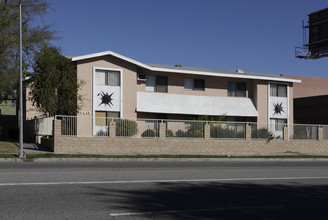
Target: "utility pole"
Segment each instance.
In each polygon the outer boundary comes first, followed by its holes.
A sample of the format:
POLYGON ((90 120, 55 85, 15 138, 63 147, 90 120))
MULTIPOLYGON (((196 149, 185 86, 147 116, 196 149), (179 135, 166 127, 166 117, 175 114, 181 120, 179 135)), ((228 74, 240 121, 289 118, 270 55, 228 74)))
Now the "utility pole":
POLYGON ((19 18, 20 26, 20 44, 19 48, 20 52, 20 65, 19 84, 19 158, 24 158, 23 151, 23 98, 22 73, 22 19, 21 4, 21 0, 19 3, 19 12, 20 20, 19 18))

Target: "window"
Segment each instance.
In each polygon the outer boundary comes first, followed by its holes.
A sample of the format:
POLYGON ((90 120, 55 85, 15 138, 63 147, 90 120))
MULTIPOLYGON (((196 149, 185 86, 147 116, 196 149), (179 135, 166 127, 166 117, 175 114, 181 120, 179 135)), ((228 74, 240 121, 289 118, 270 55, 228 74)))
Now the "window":
POLYGON ((245 131, 245 124, 243 123, 231 123, 227 122, 227 127, 231 130, 237 132, 245 131))
POLYGON ((193 90, 194 88, 194 80, 192 79, 185 78, 184 81, 184 89, 189 90, 193 90))
POLYGON ((145 129, 147 130, 151 129, 149 130, 155 130, 159 129, 159 123, 161 123, 161 120, 157 120, 160 119, 167 119, 167 115, 165 114, 160 114, 146 113, 146 118, 148 119, 150 119, 145 121, 145 129))
POLYGON ((146 75, 146 91, 150 91, 153 92, 155 91, 156 81, 156 76, 146 75))
POLYGON ((246 97, 246 83, 236 82, 228 82, 228 96, 241 97, 246 97))
POLYGON ((96 118, 95 119, 95 125, 98 126, 107 126, 106 113, 107 112, 97 112, 96 110, 95 114, 96 118))
POLYGON ((287 97, 287 85, 283 84, 279 84, 271 83, 270 86, 270 96, 279 97, 287 97))
POLYGON ((156 76, 156 92, 163 92, 167 93, 168 78, 166 77, 160 76, 156 76))
POLYGON ((95 125, 98 126, 108 126, 108 118, 119 118, 120 116, 120 112, 116 112, 102 111, 96 111, 95 114, 95 125))
POLYGON ((270 122, 273 127, 274 124, 274 130, 277 131, 283 131, 283 127, 287 124, 287 119, 272 119, 271 117, 270 122))
POLYGON ((205 89, 205 80, 199 79, 194 79, 194 90, 200 90, 204 91, 205 89))
POLYGON ((168 77, 162 76, 155 76, 147 75, 146 78, 146 91, 158 92, 162 92, 167 93, 168 89, 168 77))
POLYGON ((184 81, 184 89, 189 90, 197 90, 204 91, 205 89, 205 80, 203 79, 195 79, 185 78, 184 81))
POLYGON ((119 71, 101 70, 97 69, 95 73, 95 84, 98 85, 119 86, 120 86, 120 73, 119 71))

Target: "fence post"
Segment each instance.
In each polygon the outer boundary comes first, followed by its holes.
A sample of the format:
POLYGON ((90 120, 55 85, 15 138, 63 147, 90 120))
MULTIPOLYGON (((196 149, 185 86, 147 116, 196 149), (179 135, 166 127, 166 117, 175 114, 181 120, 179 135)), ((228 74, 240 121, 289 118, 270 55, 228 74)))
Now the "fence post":
MULTIPOLYGON (((62 121, 60 120, 54 119, 53 122, 53 145, 51 147, 53 151, 54 152, 56 153, 58 149, 62 147, 61 139, 62 133, 62 121)), ((60 149, 59 150, 60 152, 60 149)))
POLYGON ((210 139, 210 126, 207 122, 204 126, 204 139, 210 139))
POLYGON ((283 128, 283 139, 284 141, 288 141, 289 139, 288 125, 287 127, 286 124, 283 128))
POLYGON ((322 126, 318 126, 318 133, 317 131, 318 135, 318 141, 322 141, 323 139, 323 130, 322 126))
POLYGON ((250 123, 245 123, 245 139, 247 140, 251 140, 251 127, 250 123))
POLYGON ((160 123, 159 126, 159 138, 166 138, 166 124, 164 123, 160 123))
POLYGON ((109 138, 116 138, 116 122, 112 120, 109 122, 109 138))
POLYGON ((60 136, 61 136, 61 120, 54 119, 53 122, 53 129, 54 127, 53 132, 53 136, 54 138, 60 136))

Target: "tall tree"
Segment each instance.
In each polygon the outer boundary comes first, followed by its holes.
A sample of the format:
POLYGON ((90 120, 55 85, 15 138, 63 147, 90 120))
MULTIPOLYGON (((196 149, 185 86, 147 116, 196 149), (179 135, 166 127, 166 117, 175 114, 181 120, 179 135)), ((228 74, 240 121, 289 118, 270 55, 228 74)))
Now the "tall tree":
POLYGON ((76 67, 69 58, 62 55, 59 48, 45 45, 41 50, 35 54, 35 62, 33 66, 34 72, 30 80, 30 86, 31 90, 30 94, 31 100, 44 114, 49 116, 60 115, 76 115, 78 108, 78 100, 81 100, 81 96, 78 95, 78 90, 83 82, 77 79, 76 67))
POLYGON ((0 102, 5 99, 10 95, 17 99, 17 94, 19 82, 19 24, 19 1, 22 5, 23 52, 23 70, 26 75, 31 68, 33 60, 33 54, 41 48, 45 43, 49 43, 51 40, 56 39, 55 33, 49 25, 37 26, 33 25, 35 18, 39 16, 41 17, 45 15, 50 8, 50 5, 44 0, 0 0, 0 102))

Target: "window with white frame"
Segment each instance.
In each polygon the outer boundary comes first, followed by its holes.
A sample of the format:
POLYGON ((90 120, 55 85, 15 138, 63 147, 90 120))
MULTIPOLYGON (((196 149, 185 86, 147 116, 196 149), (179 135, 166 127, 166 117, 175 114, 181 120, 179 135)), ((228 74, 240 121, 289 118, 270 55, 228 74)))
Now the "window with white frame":
POLYGON ((184 89, 189 90, 197 90, 204 91, 205 89, 205 80, 203 79, 197 79, 185 78, 184 81, 184 89))
POLYGON ((276 131, 283 131, 283 127, 287 124, 287 119, 279 119, 271 118, 270 120, 271 128, 276 131))
POLYGON ((120 72, 118 71, 106 70, 96 69, 95 74, 95 84, 98 85, 116 86, 120 86, 120 72))
POLYGON ((287 97, 287 85, 285 84, 270 83, 270 96, 275 97, 287 97))

